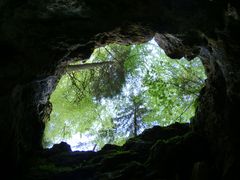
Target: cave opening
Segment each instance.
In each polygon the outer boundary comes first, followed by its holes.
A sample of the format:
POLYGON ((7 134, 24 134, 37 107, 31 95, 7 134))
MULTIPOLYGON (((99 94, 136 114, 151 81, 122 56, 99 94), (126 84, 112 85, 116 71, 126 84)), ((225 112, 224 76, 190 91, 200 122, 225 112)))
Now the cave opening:
POLYGON ((173 59, 169 58, 153 39, 146 43, 129 45, 111 44, 95 49, 90 58, 86 60, 75 61, 67 66, 55 90, 52 94, 50 98, 53 108, 49 120, 46 124, 43 141, 43 148, 49 148, 62 141, 66 142, 71 145, 72 150, 78 150, 85 151, 89 150, 98 151, 106 144, 123 145, 127 139, 137 136, 146 129, 157 125, 166 126, 176 122, 185 123, 189 123, 191 118, 195 115, 195 111, 198 104, 198 100, 199 92, 205 84, 206 76, 204 68, 200 58, 196 57, 190 61, 184 58, 178 59, 173 59))

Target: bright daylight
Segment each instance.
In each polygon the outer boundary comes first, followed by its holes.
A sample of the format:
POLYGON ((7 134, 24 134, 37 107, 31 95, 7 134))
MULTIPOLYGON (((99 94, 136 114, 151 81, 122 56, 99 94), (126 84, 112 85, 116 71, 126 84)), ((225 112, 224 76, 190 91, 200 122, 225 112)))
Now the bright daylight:
POLYGON ((169 58, 153 39, 146 44, 127 45, 110 44, 104 47, 95 49, 90 58, 84 62, 80 61, 68 66, 65 74, 63 74, 55 90, 50 97, 50 101, 53 105, 50 119, 46 125, 43 142, 44 148, 50 148, 55 144, 64 141, 71 145, 72 150, 86 151, 89 150, 98 151, 106 144, 112 144, 121 145, 128 139, 136 136, 142 132, 147 128, 151 128, 155 125, 166 126, 175 122, 187 123, 194 115, 198 103, 197 99, 206 79, 204 68, 200 59, 196 58, 190 61, 183 58, 179 60, 169 58))

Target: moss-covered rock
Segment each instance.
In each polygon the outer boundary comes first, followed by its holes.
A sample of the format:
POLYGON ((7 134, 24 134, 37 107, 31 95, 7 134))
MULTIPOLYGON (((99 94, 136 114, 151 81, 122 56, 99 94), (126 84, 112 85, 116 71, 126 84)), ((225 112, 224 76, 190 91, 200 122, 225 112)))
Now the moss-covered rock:
MULTIPOLYGON (((240 9, 238 1, 234 0, 153 0, 149 1, 139 0, 118 0, 114 1, 106 0, 50 0, 38 1, 0 0, 0 47, 1 51, 0 72, 0 107, 1 111, 0 124, 0 152, 2 156, 3 172, 13 171, 8 176, 13 175, 17 180, 19 175, 25 174, 26 163, 35 156, 36 152, 41 151, 41 140, 44 128, 44 123, 51 110, 48 100, 66 64, 77 59, 87 59, 95 48, 110 43, 118 43, 127 44, 147 42, 157 33, 158 43, 170 57, 180 58, 184 56, 190 59, 196 56, 201 58, 206 70, 208 78, 199 98, 199 106, 192 123, 193 130, 207 139, 210 151, 210 156, 208 160, 203 162, 215 173, 212 179, 239 179, 240 160, 239 149, 239 122, 238 118, 239 114, 240 93, 240 69, 239 56, 240 48, 239 41, 240 23, 239 19, 240 9)), ((174 135, 170 132, 164 131, 157 136, 152 132, 127 142, 123 147, 122 151, 127 151, 137 157, 143 157, 138 163, 148 158, 149 152, 152 157, 161 158, 157 154, 158 149, 167 155, 171 162, 175 163, 174 156, 182 163, 173 166, 174 168, 185 167, 185 157, 188 162, 201 161, 201 152, 198 159, 198 151, 193 146, 200 147, 191 139, 196 139, 195 135, 185 138, 181 137, 184 133, 180 135, 174 135), (180 136, 170 141, 165 141, 175 136, 180 136), (184 152, 190 153, 189 160, 184 152), (155 144, 158 138, 162 139, 155 144), (190 148, 187 152, 186 147, 190 148)), ((70 172, 64 172, 56 175, 55 179, 74 179, 94 177, 98 167, 102 165, 97 162, 105 159, 104 155, 107 151, 92 158, 92 164, 70 172)), ((145 173, 149 179, 159 179, 159 170, 154 168, 145 173)), ((178 179, 186 176, 175 174, 169 179, 178 179)), ((156 164, 151 157, 148 161, 156 164)), ((111 152, 120 150, 114 147, 111 152)), ((164 157, 162 161, 168 161, 164 157)))

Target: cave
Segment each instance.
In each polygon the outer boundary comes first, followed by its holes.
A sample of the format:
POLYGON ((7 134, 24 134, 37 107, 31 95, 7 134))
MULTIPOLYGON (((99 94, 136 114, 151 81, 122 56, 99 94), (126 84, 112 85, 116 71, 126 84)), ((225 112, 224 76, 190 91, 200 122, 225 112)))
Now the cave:
POLYGON ((215 179, 230 180, 239 179, 238 173, 240 165, 239 153, 238 106, 240 99, 240 64, 237 59, 239 58, 239 3, 234 0, 173 0, 165 1, 161 0, 139 1, 118 0, 114 1, 106 0, 56 0, 34 1, 1 0, 0 5, 0 12, 1 84, 0 98, 1 104, 1 116, 0 120, 2 167, 2 176, 6 175, 7 179, 167 179, 186 180, 215 179), (201 90, 199 98, 199 105, 190 124, 181 124, 177 123, 166 127, 154 127, 129 140, 122 146, 106 145, 98 152, 72 152, 68 144, 64 143, 56 144, 49 150, 43 150, 42 141, 45 124, 51 112, 51 105, 49 98, 67 65, 77 59, 88 59, 95 48, 114 43, 126 45, 147 42, 153 38, 169 57, 179 59, 183 57, 190 60, 196 57, 201 59, 205 68, 207 76, 205 87, 201 90))

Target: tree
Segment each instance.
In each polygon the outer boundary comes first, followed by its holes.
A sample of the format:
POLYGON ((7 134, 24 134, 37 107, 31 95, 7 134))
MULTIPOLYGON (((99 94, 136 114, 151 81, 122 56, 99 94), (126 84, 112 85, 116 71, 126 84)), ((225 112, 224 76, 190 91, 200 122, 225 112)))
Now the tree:
MULTIPOLYGON (((98 118, 99 121, 101 112, 106 108, 95 101, 98 100, 102 97, 111 97, 120 92, 121 88, 125 81, 125 75, 124 62, 129 58, 131 51, 131 47, 129 46, 112 45, 107 47, 97 49, 86 63, 81 62, 68 65, 66 68, 66 74, 62 76, 59 83, 50 100, 53 104, 53 111, 50 118, 51 123, 47 123, 47 128, 46 126, 44 141, 47 142, 47 139, 53 139, 53 141, 59 141, 71 137, 74 133, 79 132, 83 133, 88 132, 95 132, 91 128, 98 118)), ((110 132, 111 128, 106 126, 107 119, 106 118, 102 122, 105 126, 98 129, 99 135, 103 135, 106 130, 110 132)))
POLYGON ((122 46, 115 44, 103 48, 99 48, 95 50, 92 56, 85 63, 81 64, 71 64, 66 67, 66 71, 70 77, 73 90, 74 89, 79 102, 83 96, 86 92, 93 95, 97 99, 104 97, 112 97, 117 94, 120 93, 122 86, 125 82, 125 73, 124 64, 131 54, 131 46, 122 46))
POLYGON ((62 77, 50 99, 53 105, 53 109, 50 117, 50 121, 46 125, 44 136, 44 141, 49 141, 46 139, 51 139, 56 142, 68 139, 74 134, 78 132, 82 133, 87 131, 92 125, 94 121, 98 118, 98 114, 101 112, 104 107, 103 106, 99 106, 93 102, 91 95, 86 93, 82 99, 80 103, 76 101, 76 97, 75 89, 69 88, 71 85, 71 81, 69 76, 65 75, 62 77))
POLYGON ((161 55, 157 58, 152 65, 151 70, 147 74, 144 79, 144 84, 149 88, 146 92, 149 107, 151 107, 152 111, 145 120, 148 121, 153 121, 153 119, 157 120, 161 125, 168 125, 176 121, 183 122, 187 122, 194 115, 196 107, 197 99, 199 93, 201 89, 204 85, 204 81, 206 77, 201 61, 197 58, 189 62, 185 59, 177 60, 173 60, 166 56, 161 55))
POLYGON ((100 149, 105 143, 114 143, 120 145, 129 137, 134 137, 146 128, 156 124, 164 125, 168 125, 174 122, 187 122, 193 116, 199 91, 204 85, 204 81, 206 77, 200 59, 197 58, 191 61, 183 59, 179 60, 174 60, 167 57, 161 49, 153 41, 148 43, 130 46, 125 46, 114 44, 96 49, 90 58, 85 63, 81 62, 77 62, 69 65, 66 69, 66 74, 62 76, 58 85, 50 100, 53 105, 53 111, 51 114, 50 120, 45 131, 45 142, 53 141, 70 137, 75 133, 84 134, 92 138, 91 142, 87 143, 80 143, 79 146, 90 144, 95 149, 100 149))
POLYGON ((128 100, 125 100, 125 103, 121 103, 117 108, 118 108, 118 112, 116 118, 114 119, 116 124, 119 131, 119 133, 124 132, 130 132, 129 137, 136 137, 140 132, 141 128, 144 128, 143 119, 144 115, 145 117, 148 112, 148 109, 146 108, 144 104, 143 97, 140 96, 142 95, 131 95, 128 100))

